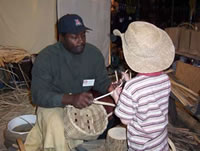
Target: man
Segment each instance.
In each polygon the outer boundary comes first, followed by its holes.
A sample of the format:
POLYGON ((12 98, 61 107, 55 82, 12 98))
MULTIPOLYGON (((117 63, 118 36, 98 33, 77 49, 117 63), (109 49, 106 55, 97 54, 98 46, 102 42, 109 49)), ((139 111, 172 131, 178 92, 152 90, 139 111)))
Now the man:
POLYGON ((80 109, 91 105, 94 98, 92 94, 88 92, 92 89, 101 93, 105 93, 114 90, 108 77, 104 61, 104 58, 99 50, 94 46, 86 42, 86 32, 90 29, 85 26, 80 16, 73 14, 67 14, 58 20, 58 32, 60 38, 58 42, 43 49, 37 57, 32 70, 32 76, 31 91, 33 104, 38 105, 37 114, 37 120, 35 125, 27 137, 25 144, 26 151, 37 151, 40 149, 45 150, 67 151, 69 149, 65 142, 63 118, 63 107, 70 105, 80 109))

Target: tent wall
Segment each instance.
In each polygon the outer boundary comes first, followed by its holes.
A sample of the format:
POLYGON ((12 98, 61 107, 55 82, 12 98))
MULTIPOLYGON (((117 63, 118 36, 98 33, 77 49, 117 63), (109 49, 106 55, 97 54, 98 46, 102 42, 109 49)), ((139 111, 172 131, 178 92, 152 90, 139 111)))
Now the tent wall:
POLYGON ((48 44, 53 44, 56 40, 55 26, 56 18, 56 0, 0 0, 0 34, 1 32, 0 41, 0 45, 7 46, 13 46, 25 49, 26 50, 31 53, 37 53, 48 44))

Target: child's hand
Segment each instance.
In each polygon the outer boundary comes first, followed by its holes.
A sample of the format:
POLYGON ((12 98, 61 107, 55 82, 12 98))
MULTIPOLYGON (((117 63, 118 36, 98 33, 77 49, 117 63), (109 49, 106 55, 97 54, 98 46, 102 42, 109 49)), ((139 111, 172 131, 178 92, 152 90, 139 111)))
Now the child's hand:
POLYGON ((130 80, 130 75, 128 73, 122 72, 121 71, 122 77, 121 79, 125 79, 123 80, 128 81, 130 80))
POLYGON ((113 98, 116 104, 118 103, 120 92, 121 94, 122 88, 120 87, 116 87, 114 91, 113 89, 113 93, 111 95, 113 98))
POLYGON ((112 86, 114 89, 117 88, 120 84, 120 82, 118 81, 114 81, 116 82, 112 82, 112 86))

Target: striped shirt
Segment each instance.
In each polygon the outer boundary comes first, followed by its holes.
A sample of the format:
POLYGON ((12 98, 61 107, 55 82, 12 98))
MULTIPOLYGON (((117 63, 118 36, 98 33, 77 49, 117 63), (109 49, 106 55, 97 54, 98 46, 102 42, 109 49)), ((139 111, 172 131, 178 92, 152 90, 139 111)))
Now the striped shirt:
POLYGON ((129 151, 168 151, 168 141, 167 143, 168 138, 167 134, 168 114, 168 101, 171 88, 170 82, 168 76, 165 74, 160 74, 152 76, 143 75, 139 75, 132 79, 127 82, 120 96, 117 106, 115 110, 115 114, 121 119, 130 121, 127 127, 127 135, 128 141, 129 151))

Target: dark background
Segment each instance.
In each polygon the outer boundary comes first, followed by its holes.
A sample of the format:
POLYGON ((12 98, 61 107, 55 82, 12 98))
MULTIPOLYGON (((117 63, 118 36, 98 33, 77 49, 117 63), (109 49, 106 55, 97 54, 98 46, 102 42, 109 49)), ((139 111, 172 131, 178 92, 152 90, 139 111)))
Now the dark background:
POLYGON ((154 24, 159 27, 162 28, 177 26, 182 23, 184 22, 193 23, 200 22, 200 0, 196 0, 196 10, 191 19, 190 16, 190 0, 115 0, 119 5, 119 9, 113 13, 112 12, 111 21, 111 32, 115 27, 123 32, 124 32, 130 22, 138 20, 143 21, 147 21, 154 24), (124 18, 124 19, 123 23, 119 23, 119 18, 124 18), (129 17, 133 18, 131 19, 131 21, 129 17))

